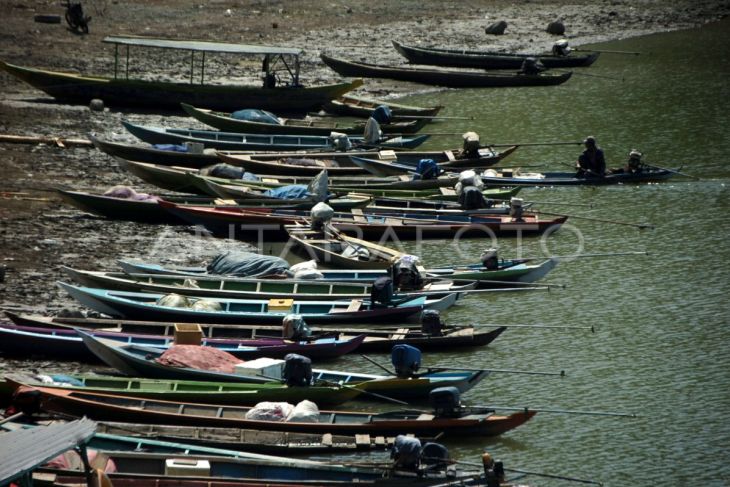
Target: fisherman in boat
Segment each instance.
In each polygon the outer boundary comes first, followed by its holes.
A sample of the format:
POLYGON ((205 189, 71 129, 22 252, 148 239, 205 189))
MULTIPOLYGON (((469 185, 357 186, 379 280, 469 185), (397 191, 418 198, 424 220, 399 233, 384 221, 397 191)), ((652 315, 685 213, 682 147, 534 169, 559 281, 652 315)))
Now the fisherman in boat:
POLYGON ((567 39, 561 39, 554 43, 552 48, 552 52, 554 56, 564 57, 569 55, 571 51, 569 44, 567 39))
POLYGON ((376 144, 383 138, 383 133, 380 127, 380 124, 389 124, 392 118, 392 110, 386 105, 380 105, 374 109, 366 123, 364 131, 364 142, 367 144, 376 144))
POLYGON ((606 170, 606 165, 603 150, 597 146, 596 139, 592 136, 588 136, 584 141, 585 149, 578 159, 576 166, 577 173, 576 177, 580 178, 593 177, 604 177, 606 170))
POLYGON ((503 464, 501 461, 495 461, 489 453, 485 452, 482 456, 483 468, 484 468, 486 484, 487 487, 499 487, 505 478, 505 474, 503 464))
POLYGON ((520 73, 527 75, 537 75, 546 69, 544 65, 537 59, 533 57, 526 57, 522 64, 520 73))
POLYGON ((643 172, 644 165, 641 161, 642 153, 635 149, 631 149, 628 160, 625 166, 621 168, 614 168, 609 171, 613 174, 638 174, 643 172))

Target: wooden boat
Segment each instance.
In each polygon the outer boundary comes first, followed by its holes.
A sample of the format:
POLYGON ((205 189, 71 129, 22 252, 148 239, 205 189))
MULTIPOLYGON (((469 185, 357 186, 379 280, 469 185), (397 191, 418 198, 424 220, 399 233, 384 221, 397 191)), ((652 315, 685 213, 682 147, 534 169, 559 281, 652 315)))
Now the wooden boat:
POLYGON ((443 310, 453 305, 458 297, 457 292, 440 299, 427 300, 425 296, 415 297, 392 306, 372 306, 369 300, 346 300, 312 301, 235 299, 206 297, 205 299, 219 304, 222 311, 207 311, 158 305, 156 301, 164 295, 159 294, 127 292, 74 286, 60 281, 58 285, 85 306, 110 316, 134 319, 148 319, 166 321, 191 322, 280 324, 285 316, 292 313, 301 315, 307 323, 316 324, 366 323, 376 320, 382 323, 400 322, 419 315, 423 309, 434 309, 443 310))
POLYGON ((287 230, 290 241, 294 243, 294 249, 304 256, 328 267, 351 269, 388 269, 405 254, 390 248, 335 232, 325 231, 315 231, 303 226, 289 226, 287 230))
MULTIPOLYGON (((309 159, 334 161, 340 168, 350 168, 359 170, 359 174, 368 174, 350 162, 349 152, 319 152, 312 153, 298 152, 269 153, 238 151, 217 151, 210 149, 199 153, 164 150, 150 146, 113 142, 100 139, 92 135, 88 136, 98 149, 109 155, 126 160, 169 166, 175 166, 199 169, 218 163, 220 154, 243 156, 238 159, 239 165, 246 168, 249 160, 256 162, 276 162, 282 159, 306 156, 309 159)), ((453 167, 484 166, 489 165, 489 159, 499 153, 502 159, 512 152, 509 147, 500 152, 481 149, 480 151, 486 159, 465 157, 459 149, 436 151, 399 151, 387 149, 378 151, 357 151, 357 155, 370 159, 394 160, 400 162, 415 165, 422 159, 432 159, 442 165, 453 167)), ((258 174, 268 174, 268 171, 258 170, 258 166, 252 166, 258 174)))
POLYGON ((676 170, 646 168, 640 173, 608 173, 602 177, 576 177, 576 172, 556 172, 512 174, 508 176, 501 172, 493 171, 492 174, 487 173, 481 177, 485 185, 533 186, 589 186, 662 181, 670 178, 680 171, 681 167, 676 170))
MULTIPOLYGON (((299 82, 299 49, 194 41, 179 41, 138 37, 105 37, 104 42, 115 44, 116 56, 120 45, 126 47, 128 55, 130 46, 181 50, 190 52, 192 61, 195 52, 204 54, 201 62, 205 63, 205 53, 231 52, 240 55, 262 56, 272 60, 287 57, 294 58, 291 85, 273 86, 260 86, 205 83, 203 77, 204 69, 195 71, 200 73, 200 83, 194 83, 192 62, 189 82, 167 81, 155 81, 143 79, 130 79, 117 71, 118 62, 114 63, 114 77, 88 76, 23 67, 0 61, 1 69, 59 100, 85 104, 96 98, 101 99, 108 105, 179 110, 181 102, 218 110, 235 110, 241 107, 251 106, 277 112, 304 112, 317 109, 326 102, 362 85, 362 80, 316 87, 302 87, 299 82)), ((274 66, 272 61, 267 66, 274 66)))
POLYGON ((439 105, 431 107, 419 107, 395 102, 391 100, 382 100, 347 94, 327 102, 323 106, 325 111, 329 113, 345 116, 369 118, 373 110, 381 105, 387 105, 391 110, 393 115, 399 119, 406 119, 410 116, 419 117, 435 117, 443 107, 439 105))
POLYGON ((486 51, 429 47, 405 45, 393 39, 392 43, 397 52, 403 56, 412 64, 430 65, 452 67, 488 69, 520 69, 525 59, 529 57, 537 58, 546 68, 586 67, 594 63, 601 53, 595 52, 583 55, 558 56, 546 54, 521 54, 486 51))
POLYGON ((324 63, 342 76, 348 77, 385 78, 418 83, 451 87, 505 87, 557 85, 566 82, 573 73, 528 75, 520 73, 497 73, 474 71, 464 71, 390 66, 370 64, 350 61, 321 54, 320 56, 324 63))
MULTIPOLYGON (((505 331, 506 327, 496 327, 490 330, 458 325, 445 325, 440 335, 425 333, 419 328, 413 328, 406 326, 345 328, 340 326, 336 331, 322 327, 309 327, 314 336, 331 336, 334 332, 341 340, 363 334, 365 338, 358 348, 358 352, 370 352, 389 353, 394 345, 407 344, 432 352, 452 350, 458 347, 475 347, 489 344, 505 331)), ((129 333, 140 333, 173 336, 175 331, 173 322, 138 321, 104 318, 86 318, 52 317, 32 315, 20 315, 6 311, 8 317, 16 325, 46 328, 73 328, 96 329, 129 333)), ((204 336, 220 338, 277 338, 282 336, 282 327, 270 325, 246 325, 200 324, 204 336)))
MULTIPOLYGON (((510 146, 504 150, 498 151, 485 147, 479 149, 479 157, 456 157, 453 151, 445 151, 433 153, 398 152, 394 153, 378 152, 376 159, 361 157, 359 152, 350 152, 342 154, 335 160, 337 167, 326 167, 334 176, 346 174, 336 169, 347 169, 347 174, 374 174, 378 176, 389 176, 413 173, 416 169, 417 162, 423 159, 433 159, 443 170, 459 170, 469 168, 486 168, 498 163, 515 151, 519 146, 510 146), (348 161, 343 165, 343 157, 349 157, 348 161), (372 164, 377 170, 373 170, 368 163, 372 164), (356 172, 355 168, 361 169, 356 172)), ((301 166, 289 167, 284 168, 281 161, 272 161, 260 160, 260 155, 230 154, 218 152, 219 158, 227 163, 243 167, 258 174, 282 174, 289 175, 284 170, 293 174, 293 170, 301 171, 301 166), (271 164, 278 164, 274 168, 271 164)), ((311 167, 307 169, 313 170, 317 168, 311 167)))
MULTIPOLYGON (((56 190, 64 201, 85 212, 111 219, 133 221, 146 223, 183 224, 187 223, 157 205, 157 201, 126 199, 99 194, 95 194, 84 192, 59 189, 56 190)), ((259 199, 253 197, 249 199, 234 201, 211 197, 191 196, 183 196, 171 194, 163 194, 156 197, 178 204, 189 204, 213 207, 251 208, 263 208, 275 206, 279 206, 291 209, 311 209, 314 203, 310 200, 284 200, 271 198, 259 199)), ((335 198, 328 201, 328 205, 339 210, 345 210, 357 207, 364 207, 370 202, 370 198, 366 196, 355 197, 335 198)))
MULTIPOLYGON (((88 440, 88 448, 99 451, 115 465, 115 472, 105 474, 109 484, 117 485, 121 480, 138 481, 132 485, 138 487, 150 485, 177 485, 187 487, 191 481, 197 481, 196 487, 202 487, 202 482, 211 487, 240 487, 244 485, 288 487, 306 485, 322 486, 343 485, 403 486, 406 482, 410 485, 429 486, 457 482, 461 485, 476 485, 481 474, 479 470, 458 469, 449 462, 424 462, 423 466, 409 470, 402 470, 380 462, 331 462, 297 459, 200 446, 192 444, 100 433, 88 440), (205 465, 205 475, 200 471, 199 462, 205 465)), ((63 479, 84 474, 77 471, 47 467, 41 470, 54 476, 57 486, 59 476, 63 479)), ((79 485, 82 476, 70 485, 79 485)))
MULTIPOLYGON (((388 215, 366 214, 354 210, 350 213, 338 213, 329 224, 338 231, 364 239, 382 240, 385 235, 402 239, 439 238, 452 238, 457 235, 462 238, 472 238, 490 236, 509 236, 539 234, 548 230, 555 231, 567 220, 567 216, 545 219, 536 214, 525 213, 522 219, 518 221, 507 215, 468 215, 460 216, 407 213, 388 215)), ((201 225, 215 235, 237 238, 244 240, 264 237, 273 240, 285 240, 289 237, 285 230, 286 225, 305 224, 310 215, 275 209, 250 211, 175 205, 161 200, 160 205, 194 225, 201 225)))
MULTIPOLYGON (((426 398, 431 390, 440 387, 455 387, 462 392, 468 391, 485 378, 489 372, 484 370, 463 370, 457 369, 433 371, 429 370, 408 378, 401 378, 394 376, 357 373, 323 369, 312 369, 314 383, 335 384, 357 387, 359 390, 372 393, 387 393, 388 397, 405 399, 426 398)), ((106 364, 127 375, 161 379, 225 382, 268 382, 272 379, 256 376, 249 376, 185 367, 173 367, 156 362, 155 359, 162 354, 162 350, 138 345, 118 345, 114 341, 96 337, 91 334, 78 330, 79 334, 90 351, 106 364)))
POLYGON ((221 428, 203 428, 191 427, 110 422, 98 422, 96 432, 170 442, 183 443, 214 448, 268 454, 301 455, 364 452, 392 449, 395 437, 373 437, 366 435, 362 438, 353 436, 324 434, 324 435, 221 428))
MULTIPOLYGON (((370 297, 372 283, 364 282, 342 282, 315 280, 298 280, 274 277, 270 278, 246 278, 206 275, 202 275, 193 279, 183 276, 167 276, 156 274, 133 274, 85 271, 62 266, 61 270, 77 283, 89 287, 139 292, 149 292, 161 294, 174 293, 183 295, 206 296, 225 298, 254 299, 283 299, 312 300, 339 299, 366 299, 370 297)), ((450 281, 445 280, 432 284, 426 284, 423 288, 411 293, 397 293, 393 299, 420 295, 441 296, 474 288, 475 282, 456 286, 450 281)))
MULTIPOLYGON (((353 338, 341 340, 334 337, 316 338, 310 341, 294 341, 278 338, 234 339, 204 339, 202 344, 228 353, 244 360, 266 357, 273 358, 282 358, 291 352, 308 356, 314 360, 330 359, 352 352, 357 349, 364 339, 364 335, 353 338)), ((94 356, 84 346, 77 330, 41 328, 4 324, 0 326, 0 335, 3 339, 0 348, 7 355, 22 356, 42 355, 67 360, 93 360, 94 356)), ((174 335, 162 336, 93 330, 89 332, 96 336, 113 341, 118 344, 129 344, 150 347, 163 351, 174 344, 174 335)))
MULTIPOLYGON (((476 281, 479 287, 489 287, 494 281, 534 282, 540 279, 556 266, 559 260, 554 257, 535 264, 529 259, 501 260, 495 270, 486 269, 482 264, 455 265, 430 268, 425 269, 425 278, 445 278, 455 282, 476 281)), ((117 262, 125 272, 132 274, 156 274, 195 277, 208 275, 205 267, 166 267, 156 264, 140 263, 122 260, 117 262)), ((322 269, 322 280, 365 282, 371 282, 380 277, 386 275, 385 270, 332 270, 322 269)))
MULTIPOLYGON (((330 137, 324 136, 288 135, 246 134, 205 130, 143 126, 133 124, 123 120, 122 124, 132 135, 145 142, 152 144, 182 144, 186 142, 201 143, 206 148, 229 150, 277 151, 312 150, 332 151, 333 147, 330 137)), ((399 136, 385 139, 377 143, 377 147, 413 149, 417 147, 428 139, 430 135, 418 135, 406 137, 399 136)), ((351 136, 351 141, 355 144, 364 147, 370 146, 363 142, 364 138, 351 136)))
POLYGON ((341 387, 337 385, 315 385, 304 387, 289 387, 279 382, 255 383, 244 383, 174 380, 163 380, 96 375, 72 375, 66 376, 83 385, 67 382, 47 383, 26 374, 6 374, 5 379, 14 388, 25 386, 94 393, 113 394, 119 396, 155 399, 184 402, 193 402, 209 404, 252 405, 265 401, 298 403, 303 400, 310 400, 319 406, 330 405, 338 405, 360 396, 361 390, 356 387, 341 387))
MULTIPOLYGON (((282 118, 280 124, 258 122, 233 118, 230 113, 224 113, 196 107, 183 103, 180 105, 186 113, 199 121, 216 129, 226 132, 257 134, 310 135, 317 136, 328 136, 333 132, 344 133, 348 135, 363 135, 365 124, 360 122, 348 125, 324 120, 307 120, 282 118)), ((417 132, 427 123, 429 119, 420 119, 416 121, 396 122, 385 124, 380 124, 380 128, 384 133, 409 134, 417 132)))
POLYGON ((385 435, 406 434, 433 436, 440 434, 451 437, 497 436, 522 425, 535 415, 535 411, 527 410, 506 416, 498 415, 486 408, 466 408, 460 417, 441 417, 419 411, 394 411, 385 413, 332 411, 321 410, 318 422, 282 422, 245 419, 245 414, 251 409, 246 407, 184 403, 50 389, 41 387, 29 389, 40 396, 40 406, 45 411, 76 416, 86 416, 96 420, 141 423, 257 429, 267 431, 285 431, 320 434, 326 433, 351 435, 356 434, 385 435))

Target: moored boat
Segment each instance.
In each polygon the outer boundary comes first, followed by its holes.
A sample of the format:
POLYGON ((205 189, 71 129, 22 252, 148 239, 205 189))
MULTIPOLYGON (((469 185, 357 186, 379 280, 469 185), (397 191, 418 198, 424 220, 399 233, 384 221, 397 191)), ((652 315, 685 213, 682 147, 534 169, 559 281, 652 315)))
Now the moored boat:
MULTIPOLYGON (((307 135, 328 136, 333 132, 343 133, 349 135, 363 135, 365 124, 361 122, 349 125, 327 120, 307 120, 280 118, 277 117, 280 123, 267 123, 236 118, 229 113, 218 112, 182 103, 181 106, 186 113, 197 120, 216 129, 226 132, 260 134, 307 135)), ((417 121, 395 122, 378 125, 383 133, 409 134, 417 132, 427 123, 429 119, 421 119, 417 121)))
MULTIPOLYGON (((222 110, 234 110, 244 106, 252 106, 273 111, 304 112, 317 109, 326 102, 362 85, 362 80, 316 87, 302 87, 299 81, 299 49, 210 42, 161 39, 138 37, 110 36, 103 40, 116 46, 115 57, 118 62, 118 46, 171 49, 191 53, 191 61, 196 53, 202 53, 202 62, 205 63, 205 53, 234 53, 241 55, 262 56, 272 60, 287 57, 294 58, 295 71, 289 71, 292 76, 291 85, 239 85, 206 83, 201 74, 199 83, 194 82, 192 61, 189 82, 151 80, 140 78, 130 78, 117 71, 119 63, 115 62, 114 77, 88 76, 18 66, 0 61, 1 69, 59 100, 87 104, 93 99, 102 99, 108 105, 179 110, 181 102, 222 110)), ((273 75, 267 67, 267 76, 273 75)), ((268 67, 274 64, 266 62, 268 67)))
POLYGON ((672 170, 647 167, 637 173, 626 172, 607 173, 600 177, 577 177, 575 171, 571 172, 517 173, 512 172, 508 175, 498 171, 486 172, 481 177, 484 184, 494 186, 590 186, 661 181, 671 178, 682 169, 672 170))
MULTIPOLYGON (((338 300, 316 301, 238 299, 207 297, 203 299, 211 303, 209 310, 186 308, 157 304, 163 294, 127 292, 74 286, 60 281, 58 285, 85 306, 111 316, 135 319, 152 319, 164 321, 192 322, 280 324, 287 314, 300 314, 307 323, 318 324, 368 323, 374 319, 383 323, 392 322, 401 322, 418 316, 423 309, 445 309, 454 304, 458 296, 457 292, 438 299, 428 299, 423 296, 411 298, 392 306, 374 305, 368 300, 338 300)), ((194 297, 189 297, 192 302, 202 300, 194 297)))
POLYGON ((421 118, 422 117, 435 117, 443 107, 439 105, 431 107, 421 107, 399 103, 391 100, 381 100, 349 94, 345 94, 324 104, 324 108, 327 112, 344 116, 349 116, 367 118, 371 115, 373 110, 381 105, 387 105, 391 110, 393 115, 401 119, 406 119, 410 116, 421 118))
POLYGON ((126 421, 138 423, 165 424, 196 426, 251 428, 263 430, 311 433, 390 435, 411 433, 416 435, 435 436, 439 434, 452 437, 496 436, 522 425, 538 413, 528 410, 504 416, 486 408, 467 408, 452 417, 439 416, 419 411, 395 411, 383 413, 320 410, 317 422, 283 422, 246 419, 245 415, 251 408, 244 407, 136 399, 129 397, 58 390, 39 387, 28 389, 40 399, 40 406, 45 411, 76 416, 86 416, 97 420, 126 421))
POLYGON ((325 64, 342 76, 349 77, 383 78, 427 84, 451 87, 503 87, 559 85, 565 82, 571 77, 572 73, 551 74, 495 73, 491 72, 458 70, 447 70, 435 68, 420 68, 378 65, 352 61, 321 54, 320 57, 325 64))
POLYGON ((582 55, 559 56, 547 54, 523 54, 489 51, 483 51, 463 49, 445 48, 406 45, 393 40, 392 43, 397 52, 403 56, 412 64, 430 65, 452 67, 490 69, 520 69, 526 58, 530 57, 537 58, 546 68, 584 67, 589 66, 596 61, 600 53, 596 52, 582 55))
MULTIPOLYGON (((279 151, 313 150, 332 151, 334 147, 330 136, 248 134, 179 128, 168 128, 136 125, 123 120, 122 124, 132 135, 145 142, 152 144, 183 144, 187 142, 202 144, 206 148, 229 150, 279 151)), ((417 147, 426 141, 430 136, 426 135, 394 137, 379 141, 375 144, 365 143, 362 137, 349 137, 354 144, 366 148, 374 145, 378 147, 412 149, 417 147)))

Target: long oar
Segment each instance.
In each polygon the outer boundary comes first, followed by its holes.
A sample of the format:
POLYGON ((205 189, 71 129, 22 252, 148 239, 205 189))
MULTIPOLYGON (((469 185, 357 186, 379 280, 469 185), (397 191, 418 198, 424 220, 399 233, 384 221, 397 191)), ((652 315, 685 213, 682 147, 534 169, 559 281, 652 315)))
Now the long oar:
POLYGON ((604 50, 586 49, 574 48, 571 50, 581 52, 590 52, 605 53, 616 54, 639 55, 642 53, 640 52, 629 51, 611 50, 604 50))
POLYGON ((475 120, 475 117, 449 116, 440 116, 418 115, 394 115, 390 118, 397 119, 419 119, 442 120, 475 120))
MULTIPOLYGON (((578 254, 558 256, 552 256, 551 259, 563 260, 567 259, 584 258, 592 258, 609 257, 620 256, 643 255, 649 255, 649 252, 645 251, 627 251, 625 252, 612 252, 596 253, 578 254)), ((547 257, 531 257, 517 260, 524 262, 547 259, 547 257)))
POLYGON ((643 165, 656 169, 663 170, 680 175, 698 180, 702 179, 701 178, 682 172, 678 170, 674 170, 650 164, 644 163, 643 164, 643 165))
POLYGON ((561 325, 515 325, 480 324, 472 326, 475 328, 490 328, 495 327, 518 328, 524 328, 547 329, 568 329, 585 330, 589 330, 593 333, 595 333, 595 328, 592 326, 583 326, 561 325))
POLYGON ((521 146, 519 147, 532 146, 542 146, 565 145, 580 145, 584 143, 581 141, 560 141, 558 142, 541 142, 519 143, 514 143, 504 144, 506 143, 498 144, 488 144, 481 146, 481 148, 502 147, 521 146))
MULTIPOLYGON (((520 469, 508 468, 504 468, 505 471, 524 474, 525 475, 529 475, 542 476, 548 478, 552 478, 583 483, 598 485, 604 485, 601 483, 596 481, 552 474, 548 474, 520 469)), ((483 464, 459 460, 450 459, 448 463, 458 464, 475 467, 483 468, 483 464)), ((435 460, 443 461, 443 459, 433 458, 435 460)), ((426 459, 431 459, 431 457, 426 457, 426 459)))
POLYGON ((404 401, 399 400, 394 398, 365 390, 352 386, 328 380, 318 379, 317 382, 322 384, 351 389, 354 389, 358 391, 362 394, 374 397, 383 400, 401 405, 410 406, 410 404, 404 401))
POLYGON ((592 484, 600 486, 604 485, 600 482, 588 479, 584 479, 553 474, 544 473, 521 469, 508 468, 504 468, 505 472, 506 471, 528 475, 531 475, 562 480, 570 481, 580 483, 592 484))
POLYGON ((655 225, 648 223, 639 223, 627 222, 612 220, 581 216, 577 215, 572 215, 557 213, 539 211, 533 210, 529 210, 533 213, 554 216, 559 216, 566 217, 574 219, 581 219, 591 221, 621 225, 630 226, 641 229, 649 228, 653 229, 655 225))
POLYGON ((447 371, 451 370, 468 371, 478 372, 483 371, 502 373, 522 374, 529 375, 554 376, 565 377, 566 375, 565 371, 554 372, 529 371, 510 369, 500 369, 478 368, 447 367, 427 367, 427 370, 432 371, 447 371))
POLYGON ((524 203, 529 203, 541 205, 554 205, 571 206, 584 207, 593 208, 596 206, 591 203, 572 203, 553 201, 539 201, 532 200, 528 201, 524 201, 524 203))
POLYGON ((530 411, 546 413, 554 413, 599 416, 628 417, 635 418, 639 416, 632 413, 621 413, 597 411, 573 410, 556 409, 519 407, 486 405, 482 406, 475 406, 477 407, 497 410, 512 411, 530 411))
POLYGON ((363 354, 359 355, 364 358, 371 363, 375 365, 383 370, 389 375, 395 375, 394 373, 385 367, 378 363, 378 362, 363 354))
POLYGON ((612 80, 619 81, 625 81, 624 77, 617 77, 605 75, 601 75, 574 71, 554 70, 556 69, 550 71, 564 73, 571 72, 575 75, 578 75, 599 78, 612 80))

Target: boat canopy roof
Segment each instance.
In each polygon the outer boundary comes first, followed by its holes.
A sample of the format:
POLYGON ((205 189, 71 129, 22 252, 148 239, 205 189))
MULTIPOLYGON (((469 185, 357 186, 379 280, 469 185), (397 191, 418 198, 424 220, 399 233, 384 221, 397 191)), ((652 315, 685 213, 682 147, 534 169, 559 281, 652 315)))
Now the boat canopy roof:
POLYGON ((95 433, 96 423, 85 418, 63 424, 53 424, 45 427, 41 426, 2 433, 3 440, 0 444, 0 485, 5 485, 20 478, 20 485, 31 485, 30 476, 32 470, 68 450, 84 446, 95 433))
POLYGON ((135 36, 108 36, 104 38, 103 42, 108 43, 134 46, 198 51, 205 52, 230 53, 237 54, 264 55, 291 55, 300 56, 303 50, 295 48, 254 45, 199 41, 161 39, 135 36))

